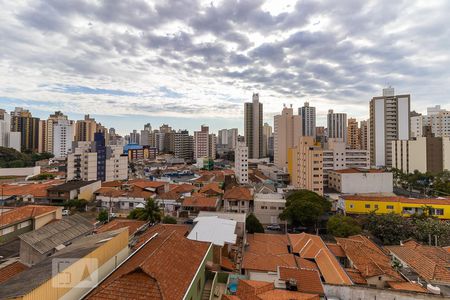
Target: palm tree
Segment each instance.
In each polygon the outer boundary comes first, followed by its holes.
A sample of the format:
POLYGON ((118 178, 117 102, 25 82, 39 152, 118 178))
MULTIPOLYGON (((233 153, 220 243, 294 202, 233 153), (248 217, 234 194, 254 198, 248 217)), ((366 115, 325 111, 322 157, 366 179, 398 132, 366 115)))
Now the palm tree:
POLYGON ((154 199, 149 198, 146 202, 145 206, 139 214, 139 219, 142 220, 148 221, 152 223, 158 222, 161 220, 161 216, 160 209, 154 199))

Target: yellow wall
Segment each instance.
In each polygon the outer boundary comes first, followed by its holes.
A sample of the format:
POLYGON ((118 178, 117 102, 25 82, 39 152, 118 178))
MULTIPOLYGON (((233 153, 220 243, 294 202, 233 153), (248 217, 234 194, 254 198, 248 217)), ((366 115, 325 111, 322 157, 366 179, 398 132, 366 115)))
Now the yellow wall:
POLYGON ((374 210, 378 214, 384 214, 392 212, 405 216, 409 216, 411 215, 403 212, 403 208, 415 208, 419 209, 427 206, 436 209, 444 209, 444 215, 435 215, 440 219, 450 219, 450 205, 446 204, 422 204, 402 202, 396 202, 384 201, 380 199, 380 201, 353 200, 345 200, 345 207, 346 213, 351 214, 367 214, 374 210), (393 209, 388 209, 387 206, 393 206, 393 209), (366 205, 370 205, 370 207, 366 207, 366 205))
MULTIPOLYGON (((54 282, 64 282, 64 280, 58 278, 62 276, 67 276, 67 274, 79 274, 83 272, 84 276, 83 281, 89 274, 84 274, 86 267, 85 261, 83 262, 77 261, 71 265, 61 273, 59 273, 54 277, 43 283, 43 284, 24 296, 16 299, 33 300, 41 300, 59 299, 72 289, 69 287, 65 288, 61 287, 54 287, 54 282)), ((128 247, 128 231, 126 229, 84 257, 87 259, 97 259, 97 266, 100 267, 113 257, 124 249, 128 247)))

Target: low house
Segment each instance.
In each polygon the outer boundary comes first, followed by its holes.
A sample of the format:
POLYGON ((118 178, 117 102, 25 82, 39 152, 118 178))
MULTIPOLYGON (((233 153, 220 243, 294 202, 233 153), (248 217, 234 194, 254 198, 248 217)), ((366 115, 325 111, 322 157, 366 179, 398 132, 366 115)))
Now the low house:
POLYGON ((160 207, 162 207, 166 213, 171 213, 178 210, 181 206, 182 200, 186 197, 190 197, 197 188, 196 186, 189 184, 179 184, 175 185, 171 185, 171 189, 167 192, 156 196, 156 200, 160 207))
POLYGON ((324 290, 321 280, 319 271, 317 269, 303 268, 278 267, 278 279, 275 283, 275 286, 278 288, 293 290, 306 293, 317 294, 322 297, 326 296, 324 290))
POLYGON ((50 300, 57 299, 79 299, 94 286, 98 284, 105 276, 113 271, 129 254, 128 241, 128 232, 124 229, 114 231, 110 231, 100 234, 92 235, 75 240, 72 244, 58 251, 37 264, 19 273, 0 284, 0 294, 2 299, 46 299, 50 300))
POLYGON ((248 280, 239 279, 237 283, 237 290, 236 295, 223 295, 222 299, 229 300, 246 300, 250 299, 255 300, 266 300, 264 299, 283 300, 287 299, 294 300, 318 300, 320 299, 319 295, 283 289, 275 289, 274 283, 262 281, 248 280))
POLYGON ((47 189, 48 193, 48 201, 51 203, 63 203, 70 200, 75 199, 93 200, 94 196, 94 192, 101 187, 101 180, 92 180, 90 181, 71 181, 64 183, 60 185, 50 187, 47 189))
POLYGON ((198 217, 202 217, 215 216, 222 219, 226 219, 236 221, 237 225, 236 226, 236 233, 238 237, 244 240, 244 245, 245 243, 246 237, 245 239, 246 231, 246 214, 242 213, 235 213, 216 211, 218 212, 208 211, 200 211, 198 215, 198 217))
POLYGON ((442 247, 423 245, 413 240, 408 240, 400 245, 388 246, 385 247, 391 255, 394 264, 399 266, 399 270, 404 276, 416 281, 419 279, 419 282, 430 284, 433 290, 437 290, 436 287, 446 296, 450 296, 450 271, 448 267, 450 266, 450 254, 442 247))
POLYGON ((201 193, 208 196, 219 196, 223 195, 224 191, 220 188, 219 183, 215 182, 213 182, 205 185, 200 188, 199 193, 201 193))
POLYGON ((29 203, 39 203, 47 201, 48 194, 47 189, 53 186, 63 183, 63 181, 59 180, 47 180, 49 181, 35 182, 20 182, 8 184, 2 184, 1 204, 6 205, 10 204, 12 205, 20 202, 29 203))
POLYGON ((0 211, 0 244, 11 240, 17 237, 21 234, 38 229, 51 222, 62 218, 62 207, 34 205, 24 206, 0 211))
POLYGON ((262 224, 277 224, 281 223, 279 216, 283 211, 285 207, 286 201, 281 193, 259 193, 255 194, 254 199, 254 207, 253 212, 254 214, 262 224))
POLYGON ((358 270, 369 286, 380 288, 384 288, 388 285, 387 283, 392 281, 397 282, 403 282, 405 281, 401 275, 393 269, 390 258, 375 244, 369 239, 361 235, 353 236, 347 238, 336 238, 337 243, 344 251, 348 260, 345 267, 358 270))
POLYGON ((223 198, 223 202, 224 210, 228 212, 244 213, 248 213, 252 211, 253 207, 253 190, 243 187, 235 186, 230 189, 226 190, 223 198))
POLYGON ((115 298, 120 299, 164 299, 168 300, 189 299, 201 299, 204 292, 209 296, 208 290, 204 289, 206 285, 212 286, 211 273, 206 268, 212 259, 212 247, 211 243, 190 240, 185 237, 187 228, 183 226, 159 224, 150 228, 140 236, 138 243, 134 247, 135 251, 122 265, 109 275, 99 286, 94 288, 85 298, 90 300, 115 298))
POLYGON ((142 191, 146 191, 154 193, 158 195, 160 195, 169 191, 170 187, 169 182, 161 181, 154 181, 138 179, 139 180, 131 180, 126 184, 125 185, 134 187, 132 188, 134 189, 138 189, 142 191))
POLYGON ((191 196, 184 198, 182 204, 182 210, 185 210, 190 212, 191 213, 197 214, 201 211, 217 211, 219 207, 220 203, 219 198, 217 197, 208 197, 204 195, 200 194, 195 194, 191 196))
POLYGON ((20 242, 20 261, 27 266, 31 266, 36 264, 43 260, 47 257, 64 248, 74 240, 78 238, 92 233, 94 227, 92 223, 80 215, 73 215, 51 223, 36 230, 25 233, 19 236, 20 242))
POLYGON ((143 190, 136 188, 132 188, 124 190, 113 188, 107 187, 103 187, 94 192, 97 201, 100 206, 106 209, 110 209, 113 211, 121 213, 122 212, 127 213, 137 207, 143 207, 148 199, 154 197, 155 193, 149 191, 143 190))

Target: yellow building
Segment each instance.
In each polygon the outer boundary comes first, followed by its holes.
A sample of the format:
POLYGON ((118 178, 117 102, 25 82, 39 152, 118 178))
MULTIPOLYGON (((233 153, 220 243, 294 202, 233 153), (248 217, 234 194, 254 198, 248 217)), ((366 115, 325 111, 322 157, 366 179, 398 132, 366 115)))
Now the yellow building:
POLYGON ((450 199, 420 199, 400 197, 395 196, 391 197, 375 196, 368 196, 351 195, 347 196, 341 196, 338 201, 338 209, 342 210, 347 214, 367 214, 373 211, 378 214, 384 214, 393 212, 406 217, 413 215, 414 213, 421 214, 428 208, 428 213, 440 219, 450 219, 450 199))

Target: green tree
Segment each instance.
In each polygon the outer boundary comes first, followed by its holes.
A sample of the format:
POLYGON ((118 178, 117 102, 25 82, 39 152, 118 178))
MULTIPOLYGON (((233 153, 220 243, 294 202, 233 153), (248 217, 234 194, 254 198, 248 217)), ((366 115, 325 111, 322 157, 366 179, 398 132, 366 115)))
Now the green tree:
POLYGON ((162 223, 167 224, 177 224, 177 220, 174 217, 167 215, 163 217, 162 222, 162 223))
POLYGON ((97 217, 97 220, 101 222, 107 222, 108 220, 108 214, 107 210, 104 210, 104 209, 100 211, 97 217))
POLYGON ((307 190, 299 190, 291 193, 287 196, 285 209, 283 211, 280 215, 281 220, 287 220, 295 226, 301 225, 304 226, 309 226, 317 224, 319 217, 325 213, 330 211, 331 207, 331 203, 321 196, 311 191, 307 190))
POLYGON ((411 223, 410 219, 405 218, 398 214, 393 213, 378 215, 375 214, 375 212, 371 212, 368 216, 366 220, 366 228, 374 235, 381 240, 384 244, 388 245, 399 244, 400 241, 413 237, 413 227, 411 223))
POLYGON ((248 215, 246 219, 246 228, 247 232, 251 234, 256 233, 264 233, 264 227, 253 213, 252 213, 248 215))
POLYGON ((358 223, 354 218, 347 216, 339 215, 335 215, 330 218, 327 223, 327 229, 328 233, 334 236, 339 237, 346 237, 357 234, 361 233, 361 228, 358 223))
POLYGON ((147 221, 154 223, 161 221, 161 214, 160 209, 154 200, 150 198, 151 199, 147 199, 146 203, 145 208, 137 208, 131 211, 128 217, 130 219, 135 219, 147 221))

